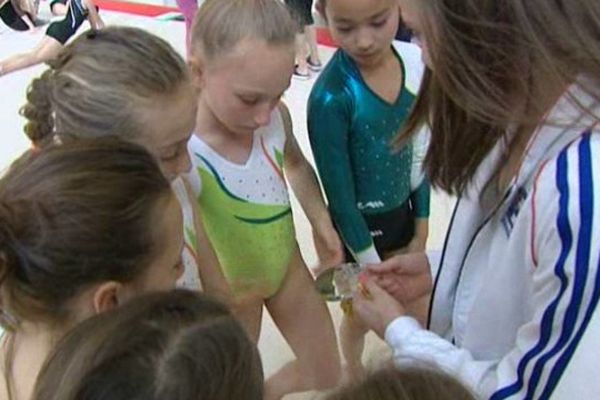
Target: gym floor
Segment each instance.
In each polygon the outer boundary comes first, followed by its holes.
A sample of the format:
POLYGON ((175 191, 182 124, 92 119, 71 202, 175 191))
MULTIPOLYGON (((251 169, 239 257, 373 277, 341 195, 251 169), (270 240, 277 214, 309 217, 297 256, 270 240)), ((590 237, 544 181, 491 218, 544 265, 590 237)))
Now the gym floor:
MULTIPOLYGON (((0 144, 0 171, 4 170, 19 154, 28 148, 29 143, 23 132, 24 119, 18 115, 19 108, 24 104, 27 87, 30 81, 44 70, 45 66, 38 66, 0 78, 0 144)), ((125 8, 118 12, 101 10, 103 18, 108 25, 125 25, 143 28, 163 38, 173 45, 181 54, 185 54, 184 26, 182 22, 170 20, 163 15, 152 17, 133 14, 125 8)), ((283 98, 291 110, 296 137, 304 153, 312 164, 313 160, 308 140, 305 120, 306 110, 306 102, 315 78, 307 81, 292 80, 292 85, 283 98)), ((259 344, 266 376, 270 375, 294 356, 266 312, 259 344)), ((454 202, 454 200, 444 194, 435 192, 432 196, 432 204, 430 222, 430 236, 428 242, 428 249, 441 249, 454 202)), ((3 58, 15 53, 28 51, 37 45, 44 33, 45 26, 33 32, 15 32, 0 24, 0 57, 3 58)), ((306 263, 310 266, 316 264, 316 256, 312 242, 310 226, 293 197, 294 213, 298 241, 306 263)), ((384 343, 372 334, 368 334, 364 359, 367 366, 376 366, 388 359, 390 355, 384 343)), ((330 309, 337 328, 341 319, 341 310, 337 304, 330 304, 330 309)), ((334 48, 320 45, 321 55, 324 61, 328 60, 334 52, 334 48)), ((40 7, 41 18, 50 19, 47 2, 43 1, 40 7)), ((314 398, 314 393, 287 396, 286 399, 307 399, 314 398)), ((85 23, 82 32, 89 27, 85 23)))

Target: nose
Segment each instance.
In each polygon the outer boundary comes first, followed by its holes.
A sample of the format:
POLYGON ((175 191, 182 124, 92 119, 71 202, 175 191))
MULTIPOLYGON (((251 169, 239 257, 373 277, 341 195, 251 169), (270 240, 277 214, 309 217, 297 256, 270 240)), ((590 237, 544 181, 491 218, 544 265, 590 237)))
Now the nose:
POLYGON ((362 29, 357 33, 356 44, 357 48, 362 52, 366 52, 367 51, 373 46, 374 40, 373 35, 370 31, 369 29, 362 29))
POLYGON ((273 108, 267 105, 267 106, 262 107, 256 115, 254 119, 256 124, 261 127, 266 126, 270 123, 271 115, 273 108))

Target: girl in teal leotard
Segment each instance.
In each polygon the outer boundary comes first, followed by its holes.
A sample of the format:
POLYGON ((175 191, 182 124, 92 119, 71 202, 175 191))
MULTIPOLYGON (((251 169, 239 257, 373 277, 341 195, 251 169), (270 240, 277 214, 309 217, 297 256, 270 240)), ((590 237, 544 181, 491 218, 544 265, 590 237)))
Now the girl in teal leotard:
MULTIPOLYGON (((311 145, 333 217, 348 250, 348 257, 364 264, 377 263, 397 251, 420 251, 424 249, 428 232, 430 186, 420 170, 428 139, 424 134, 397 152, 391 147, 391 143, 411 109, 421 81, 423 70, 419 49, 415 45, 393 41, 399 20, 398 6, 395 0, 327 0, 319 5, 328 21, 331 33, 340 46, 314 86, 308 103, 308 128, 311 145)), ((344 318, 341 331, 342 348, 350 375, 359 375, 362 369, 360 361, 364 331, 354 319, 344 318)))

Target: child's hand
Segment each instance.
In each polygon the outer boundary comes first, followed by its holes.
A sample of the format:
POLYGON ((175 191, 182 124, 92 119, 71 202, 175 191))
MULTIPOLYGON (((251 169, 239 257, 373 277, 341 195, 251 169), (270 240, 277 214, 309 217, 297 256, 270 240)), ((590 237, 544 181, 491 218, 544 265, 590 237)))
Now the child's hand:
POLYGON ((404 307, 383 289, 371 278, 365 273, 361 278, 360 288, 357 292, 353 299, 353 311, 367 327, 373 330, 378 336, 384 338, 385 330, 390 323, 397 318, 406 314, 404 307))
POLYGON ((397 255, 377 265, 371 265, 367 267, 368 275, 375 280, 376 283, 393 297, 404 304, 408 304, 430 293, 432 289, 432 279, 430 266, 426 255, 422 252, 401 255, 397 255))
POLYGON ((341 241, 331 221, 324 221, 324 222, 313 228, 313 238, 319 261, 319 265, 316 269, 320 270, 340 264, 344 261, 344 253, 341 241))

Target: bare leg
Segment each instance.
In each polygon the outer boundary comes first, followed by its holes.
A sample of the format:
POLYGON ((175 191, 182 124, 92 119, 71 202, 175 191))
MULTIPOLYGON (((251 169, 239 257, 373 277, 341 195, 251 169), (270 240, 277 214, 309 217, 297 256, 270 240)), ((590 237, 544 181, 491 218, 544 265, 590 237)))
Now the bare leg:
POLYGON ((364 368, 362 362, 362 357, 365 341, 364 335, 369 331, 357 318, 346 314, 343 317, 340 328, 340 342, 342 353, 346 363, 345 370, 346 374, 345 378, 350 382, 354 382, 364 375, 364 368))
POLYGON ((54 39, 48 36, 44 36, 44 37, 38 46, 30 52, 15 55, 1 62, 0 63, 0 74, 3 75, 45 62, 50 60, 57 56, 63 47, 63 45, 54 39))
POLYGON ((277 294, 266 302, 267 309, 297 358, 284 366, 267 380, 265 386, 265 400, 281 399, 285 394, 311 390, 323 390, 333 387, 340 381, 340 361, 333 324, 327 308, 324 302, 319 296, 314 288, 314 283, 306 266, 297 249, 291 261, 285 281, 277 294))
POLYGON ((256 298, 245 297, 237 299, 233 308, 234 314, 245 329, 249 337, 253 343, 257 344, 260 335, 262 319, 262 314, 264 302, 262 298, 256 298))
POLYGON ((309 48, 309 56, 310 60, 313 65, 317 65, 321 64, 321 62, 318 50, 317 38, 316 27, 313 25, 309 25, 304 28, 305 38, 309 48))
POLYGON ((307 60, 308 54, 305 34, 296 34, 296 64, 298 65, 297 69, 298 73, 304 75, 308 75, 309 73, 308 65, 307 60))

